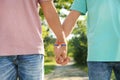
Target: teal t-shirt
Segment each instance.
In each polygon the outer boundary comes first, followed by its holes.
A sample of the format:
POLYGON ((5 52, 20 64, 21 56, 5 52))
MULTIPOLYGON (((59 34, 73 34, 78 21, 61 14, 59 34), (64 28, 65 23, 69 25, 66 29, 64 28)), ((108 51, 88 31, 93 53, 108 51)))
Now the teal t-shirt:
POLYGON ((88 56, 87 60, 90 61, 106 61, 104 62, 112 61, 110 62, 116 61, 120 61, 120 0, 74 0, 74 1, 71 7, 71 10, 75 10, 80 12, 83 15, 87 13, 87 30, 88 46, 88 56))

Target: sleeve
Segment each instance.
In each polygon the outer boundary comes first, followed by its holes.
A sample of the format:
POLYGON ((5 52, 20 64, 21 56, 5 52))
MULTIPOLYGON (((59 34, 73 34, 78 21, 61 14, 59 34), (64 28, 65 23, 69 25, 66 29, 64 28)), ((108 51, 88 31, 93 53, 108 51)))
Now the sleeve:
POLYGON ((73 10, 75 10, 81 13, 81 15, 85 15, 87 11, 87 5, 86 0, 74 0, 74 1, 70 9, 73 10))

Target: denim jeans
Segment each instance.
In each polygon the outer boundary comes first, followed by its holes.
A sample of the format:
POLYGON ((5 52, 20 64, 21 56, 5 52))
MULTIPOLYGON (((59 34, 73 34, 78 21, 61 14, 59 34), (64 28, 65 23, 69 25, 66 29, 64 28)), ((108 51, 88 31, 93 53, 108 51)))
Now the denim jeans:
POLYGON ((89 76, 89 80, 110 80, 112 71, 113 70, 115 74, 116 80, 120 80, 120 62, 88 62, 88 67, 89 71, 88 72, 89 76))
POLYGON ((44 56, 41 54, 34 54, 32 55, 25 55, 9 56, 0 56, 0 80, 18 80, 19 77, 19 80, 44 80, 44 56))

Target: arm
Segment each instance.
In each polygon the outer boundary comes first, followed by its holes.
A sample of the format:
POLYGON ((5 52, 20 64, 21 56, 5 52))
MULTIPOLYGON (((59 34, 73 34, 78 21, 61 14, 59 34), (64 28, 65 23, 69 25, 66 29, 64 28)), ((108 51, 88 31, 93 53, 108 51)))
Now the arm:
POLYGON ((71 33, 77 20, 80 15, 80 12, 72 10, 67 17, 63 23, 62 26, 65 33, 66 37, 71 33))
MULTIPOLYGON (((62 25, 62 27, 65 33, 66 37, 71 33, 77 20, 80 15, 80 12, 76 11, 74 11, 72 10, 65 20, 62 25)), ((57 61, 59 61, 56 63, 59 63, 63 65, 67 64, 70 60, 69 56, 68 58, 65 53, 63 53, 62 56, 65 57, 66 55, 66 57, 62 63, 60 61, 62 60, 58 59, 57 61)), ((59 51, 61 51, 60 49, 59 51)))
MULTIPOLYGON (((41 2, 40 4, 42 8, 44 15, 45 16, 48 23, 50 27, 53 31, 55 34, 57 38, 57 42, 61 42, 66 44, 65 35, 63 29, 62 29, 58 14, 57 13, 52 1, 53 0, 50 0, 46 1, 48 0, 41 2)), ((67 56, 67 46, 59 47, 60 46, 56 47, 55 45, 54 50, 55 50, 54 53, 55 51, 56 61, 57 63, 63 65, 67 64, 69 62, 69 58, 67 56)))
POLYGON ((40 3, 41 6, 45 17, 50 27, 55 34, 57 38, 59 41, 60 42, 65 42, 65 35, 63 29, 61 28, 61 24, 59 18, 59 17, 53 4, 52 0, 47 0, 49 1, 44 1, 40 3))

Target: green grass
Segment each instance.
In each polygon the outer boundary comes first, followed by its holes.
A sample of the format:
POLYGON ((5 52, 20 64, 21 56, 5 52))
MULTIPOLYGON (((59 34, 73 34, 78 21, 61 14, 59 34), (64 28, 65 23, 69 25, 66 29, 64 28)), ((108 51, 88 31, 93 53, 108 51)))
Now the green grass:
POLYGON ((47 74, 51 73, 54 69, 56 64, 55 61, 51 60, 52 61, 45 60, 45 65, 44 63, 45 70, 45 74, 47 74))
POLYGON ((77 67, 83 71, 87 73, 88 73, 88 69, 87 66, 84 65, 74 64, 75 67, 77 67))
POLYGON ((112 72, 111 78, 112 80, 116 80, 115 77, 114 72, 112 72))

